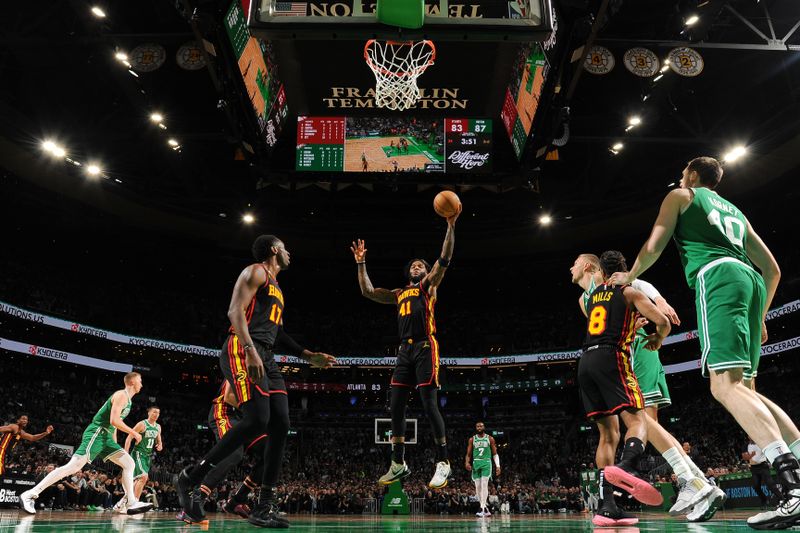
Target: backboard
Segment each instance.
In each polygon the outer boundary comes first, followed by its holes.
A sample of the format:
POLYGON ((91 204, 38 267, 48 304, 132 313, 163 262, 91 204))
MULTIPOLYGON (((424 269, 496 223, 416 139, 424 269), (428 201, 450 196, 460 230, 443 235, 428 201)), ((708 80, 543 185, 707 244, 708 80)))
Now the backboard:
POLYGON ((269 39, 290 39, 327 40, 331 39, 366 40, 371 38, 412 40, 425 38, 434 40, 539 42, 548 38, 552 31, 550 0, 425 0, 425 23, 419 30, 403 29, 380 24, 376 16, 377 0, 251 0, 249 26, 253 36, 269 39))

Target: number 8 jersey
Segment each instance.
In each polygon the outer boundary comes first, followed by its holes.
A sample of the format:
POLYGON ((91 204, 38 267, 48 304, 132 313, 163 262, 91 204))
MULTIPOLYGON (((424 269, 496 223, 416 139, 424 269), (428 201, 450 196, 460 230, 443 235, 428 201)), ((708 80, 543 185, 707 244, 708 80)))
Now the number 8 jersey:
POLYGON ((586 308, 588 316, 587 323, 587 332, 583 348, 587 350, 599 346, 609 346, 630 355, 630 345, 635 336, 636 310, 629 308, 623 293, 626 286, 616 286, 601 284, 588 296, 586 308))
POLYGON ((736 259, 748 266, 752 265, 745 252, 747 240, 747 219, 738 208, 707 187, 691 188, 693 192, 693 200, 686 209, 678 218, 674 233, 674 238, 677 245, 687 281, 690 288, 695 289, 697 275, 701 268, 715 260, 727 257, 736 259))

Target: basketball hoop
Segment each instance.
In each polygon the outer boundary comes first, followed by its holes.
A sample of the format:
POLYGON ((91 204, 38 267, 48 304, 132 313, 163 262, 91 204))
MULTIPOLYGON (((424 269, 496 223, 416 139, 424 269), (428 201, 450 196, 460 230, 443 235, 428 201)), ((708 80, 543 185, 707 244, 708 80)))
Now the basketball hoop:
POLYGON ((434 63, 436 55, 436 48, 433 42, 428 40, 416 41, 379 41, 372 39, 365 44, 364 55, 367 64, 373 72, 376 79, 375 102, 377 106, 400 111, 407 109, 415 104, 421 95, 416 80, 428 67, 434 63))

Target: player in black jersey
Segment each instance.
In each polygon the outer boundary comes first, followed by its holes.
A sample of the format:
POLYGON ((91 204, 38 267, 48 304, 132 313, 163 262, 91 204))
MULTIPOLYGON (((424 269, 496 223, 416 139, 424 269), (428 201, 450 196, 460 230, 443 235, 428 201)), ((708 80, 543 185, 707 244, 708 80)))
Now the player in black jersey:
POLYGON ((25 440, 31 442, 39 441, 52 433, 53 429, 53 425, 48 425, 46 431, 38 434, 31 434, 25 431, 28 423, 28 415, 22 415, 17 419, 16 423, 0 426, 0 478, 4 474, 5 468, 5 461, 10 456, 11 452, 20 440, 25 440))
POLYGON ((578 368, 578 380, 582 401, 588 418, 597 424, 600 434, 595 462, 600 470, 601 502, 592 523, 599 526, 627 526, 637 523, 638 519, 619 510, 616 506, 610 484, 626 489, 638 500, 649 505, 659 505, 662 500, 660 493, 648 483, 634 475, 637 459, 643 453, 647 440, 647 425, 643 399, 633 367, 630 346, 635 336, 637 311, 657 326, 657 332, 647 337, 647 349, 657 350, 670 330, 669 320, 643 293, 630 286, 611 286, 604 281, 615 272, 627 270, 623 255, 615 250, 602 253, 600 261, 604 282, 593 290, 588 298, 586 308, 588 319, 586 336, 578 368), (616 449, 620 437, 619 420, 617 414, 621 417, 627 429, 621 462, 613 466, 616 449))
POLYGON ((277 281, 277 275, 290 265, 290 255, 281 240, 271 235, 262 235, 255 240, 252 249, 256 263, 245 268, 237 279, 228 312, 231 325, 228 338, 220 353, 220 368, 235 394, 243 418, 222 437, 197 465, 184 469, 176 478, 176 488, 187 522, 204 522, 204 514, 192 492, 214 466, 263 433, 270 434, 264 454, 264 470, 259 501, 247 520, 260 527, 288 527, 288 522, 276 513, 275 490, 289 426, 288 398, 284 382, 273 356, 273 347, 279 343, 292 354, 309 361, 313 367, 326 368, 335 364, 335 358, 327 353, 306 351, 283 330, 284 297, 277 281))
POLYGON ((451 471, 446 448, 445 424, 437 404, 439 357, 439 347, 435 335, 436 329, 434 310, 438 288, 451 259, 454 247, 454 227, 461 210, 447 219, 448 227, 440 257, 432 267, 423 259, 413 259, 406 267, 404 273, 409 282, 405 288, 391 290, 373 287, 366 270, 365 257, 367 251, 363 239, 352 243, 351 249, 358 267, 358 278, 362 295, 379 303, 397 306, 400 343, 396 366, 391 380, 390 401, 392 424, 392 462, 389 470, 378 482, 387 486, 409 475, 410 471, 404 460, 404 444, 406 428, 406 406, 413 386, 418 389, 425 413, 431 424, 436 449, 435 454, 436 466, 434 475, 428 485, 433 489, 446 487, 451 471))

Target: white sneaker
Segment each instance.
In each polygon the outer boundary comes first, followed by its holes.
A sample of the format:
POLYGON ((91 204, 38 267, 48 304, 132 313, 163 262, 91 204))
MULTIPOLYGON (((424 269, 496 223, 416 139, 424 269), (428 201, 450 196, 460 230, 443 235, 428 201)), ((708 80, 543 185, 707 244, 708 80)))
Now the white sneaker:
POLYGON ((448 461, 442 461, 437 463, 435 473, 428 485, 430 488, 437 489, 444 488, 448 483, 448 479, 451 474, 451 468, 448 461))
POLYGON ((143 501, 138 501, 131 504, 127 505, 126 514, 131 515, 139 514, 144 513, 152 509, 153 505, 151 503, 141 502, 143 501))
POLYGON ((30 514, 36 514, 35 500, 38 496, 32 494, 31 489, 22 493, 19 498, 21 507, 25 511, 30 514))
POLYGON ((775 510, 763 512, 751 517, 747 521, 748 525, 755 529, 785 529, 794 525, 800 523, 800 487, 789 491, 785 498, 783 498, 775 510))
POLYGON ((727 497, 724 491, 715 486, 712 491, 706 498, 695 505, 691 512, 687 514, 687 521, 692 523, 697 522, 704 522, 709 520, 713 517, 717 510, 722 507, 727 497))
POLYGON ((392 461, 389 471, 379 479, 378 483, 382 485, 388 485, 396 482, 408 476, 411 472, 405 461, 402 464, 392 461))
POLYGON ((492 514, 489 509, 490 508, 486 508, 484 512, 484 516, 487 517, 492 516, 492 514))
POLYGON ((124 496, 113 506, 112 511, 116 513, 123 514, 127 514, 127 496, 124 496))
POLYGON ((669 514, 674 516, 684 514, 689 511, 699 502, 704 499, 713 492, 714 487, 700 477, 694 477, 687 480, 682 486, 674 504, 669 510, 669 514))
POLYGON ((484 517, 485 515, 483 510, 479 510, 481 511, 477 512, 475 516, 478 517, 484 517))

